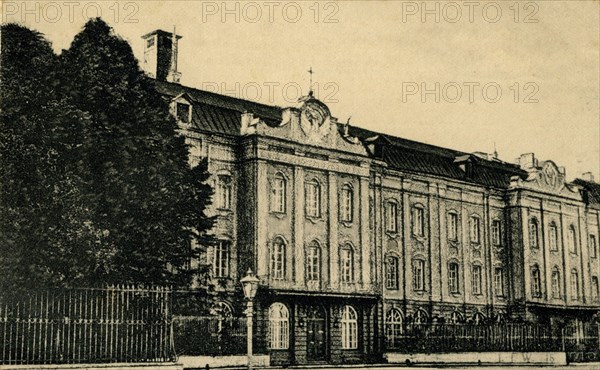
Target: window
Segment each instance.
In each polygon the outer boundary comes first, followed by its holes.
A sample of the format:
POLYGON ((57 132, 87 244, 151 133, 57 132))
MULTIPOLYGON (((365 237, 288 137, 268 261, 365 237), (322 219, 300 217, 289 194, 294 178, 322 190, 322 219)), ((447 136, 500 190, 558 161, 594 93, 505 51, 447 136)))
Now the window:
POLYGON ((425 285, 424 287, 425 279, 425 261, 420 259, 414 259, 413 262, 413 290, 417 291, 421 291, 425 290, 425 285))
POLYGON ((427 313, 422 309, 418 309, 415 313, 414 318, 414 323, 418 325, 426 324, 429 320, 427 313))
POLYGON ((501 267, 495 267, 494 272, 494 292, 497 297, 501 297, 504 296, 504 275, 503 268, 501 267))
POLYGON ((448 212, 448 239, 452 241, 457 241, 458 239, 458 214, 454 212, 450 212, 449 214, 448 212))
POLYGON ((591 297, 593 302, 598 302, 599 298, 599 293, 600 295, 599 288, 599 284, 598 277, 596 276, 592 276, 591 281, 591 297))
POLYGON ((591 258, 596 258, 597 256, 597 246, 596 239, 595 235, 590 235, 589 238, 589 244, 590 254, 591 258))
POLYGON ((354 267, 353 265, 354 261, 353 250, 350 245, 346 245, 340 250, 341 256, 341 265, 340 263, 341 271, 341 281, 347 283, 353 282, 354 278, 354 267))
POLYGON ((307 274, 306 279, 309 281, 320 281, 320 272, 321 250, 319 244, 315 241, 309 245, 307 253, 307 274))
POLYGON ((273 181, 272 189, 271 206, 271 211, 281 213, 286 213, 286 180, 282 174, 278 173, 275 177, 273 181))
POLYGON ((153 37, 148 39, 147 38, 147 43, 146 47, 149 48, 153 46, 154 46, 155 42, 155 38, 153 37))
POLYGON ((403 318, 401 312, 397 308, 392 308, 387 312, 386 317, 386 338, 387 344, 389 348, 395 348, 400 346, 403 333, 403 318))
POLYGON ((177 120, 183 123, 190 123, 191 116, 190 113, 190 105, 185 103, 181 103, 179 101, 176 105, 176 114, 177 120))
POLYGON ((340 204, 340 216, 342 221, 347 222, 351 222, 353 218, 353 190, 350 186, 346 184, 342 188, 340 204))
POLYGON ((386 203, 386 228, 388 232, 390 232, 394 233, 398 231, 397 216, 397 204, 394 202, 390 201, 386 203))
POLYGON ((321 210, 320 201, 321 201, 320 186, 316 180, 313 180, 306 183, 305 191, 306 195, 305 205, 306 211, 306 215, 309 217, 320 217, 320 208, 321 210))
POLYGON ((342 312, 341 322, 342 342, 342 349, 358 349, 358 325, 357 314, 355 310, 350 306, 344 306, 342 312))
POLYGON ((477 325, 485 323, 486 319, 486 316, 482 313, 478 311, 473 316, 473 321, 475 325, 477 325))
POLYGON ((571 270, 571 299, 574 300, 578 300, 579 298, 579 288, 578 273, 576 269, 571 270))
POLYGON ((450 318, 450 323, 455 324, 463 323, 464 319, 461 313, 457 311, 453 311, 450 318))
POLYGON ((540 271, 538 266, 537 264, 532 266, 531 271, 531 282, 532 296, 536 297, 540 297, 541 295, 541 288, 540 271))
POLYGON ((459 293, 459 267, 458 263, 454 262, 450 262, 448 266, 448 276, 449 292, 452 293, 459 293))
POLYGON ((229 243, 225 241, 219 241, 215 248, 213 263, 213 271, 214 277, 218 277, 221 278, 229 276, 229 264, 230 256, 229 247, 229 243))
POLYGON ((492 223, 492 243, 494 246, 498 246, 502 245, 501 230, 501 222, 498 220, 493 220, 492 223))
POLYGON ((232 184, 231 177, 226 175, 219 175, 217 183, 217 204, 218 208, 223 209, 231 209, 232 189, 232 184))
POLYGON ((478 295, 482 294, 482 269, 481 265, 473 265, 472 270, 472 292, 474 295, 478 295))
POLYGON ((558 229, 555 223, 551 222, 549 226, 549 245, 550 251, 558 251, 558 229))
POLYGON ((470 219, 470 239, 472 243, 476 243, 476 244, 480 243, 480 218, 477 216, 472 216, 470 219))
POLYGON ((561 298, 561 283, 560 270, 555 266, 552 271, 551 278, 552 298, 559 299, 561 298))
POLYGON ((532 218, 529 223, 529 238, 530 248, 535 249, 539 247, 539 241, 538 237, 539 231, 537 219, 533 218, 532 218))
POLYGON ((399 273, 398 268, 399 264, 398 262, 398 258, 390 255, 387 259, 386 270, 386 288, 392 290, 398 290, 398 283, 399 273))
POLYGON ((281 303, 273 303, 269 309, 269 327, 270 349, 288 349, 289 345, 289 312, 286 306, 281 303))
POLYGON ((570 253, 577 254, 576 241, 576 234, 575 227, 572 225, 569 226, 568 235, 568 241, 569 249, 570 253))
POLYGON ((424 236, 424 209, 420 207, 416 206, 413 209, 412 225, 413 227, 413 235, 418 236, 424 236))
POLYGON ((285 279, 285 258, 286 246, 284 240, 280 237, 276 237, 272 245, 271 252, 271 273, 270 275, 271 279, 285 279))

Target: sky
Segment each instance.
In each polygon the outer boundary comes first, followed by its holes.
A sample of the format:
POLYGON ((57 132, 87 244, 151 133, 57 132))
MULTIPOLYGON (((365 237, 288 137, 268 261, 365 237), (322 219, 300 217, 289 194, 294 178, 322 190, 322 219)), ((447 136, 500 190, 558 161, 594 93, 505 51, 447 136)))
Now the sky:
POLYGON ((500 159, 511 163, 522 153, 534 152, 540 161, 549 159, 566 168, 568 180, 590 171, 600 181, 600 1, 590 1, 353 1, 79 1, 29 2, 2 0, 2 22, 17 22, 44 33, 58 54, 67 47, 88 18, 99 15, 113 27, 115 32, 130 42, 137 58, 143 60, 144 43, 140 36, 156 29, 175 30, 183 37, 179 43, 179 69, 182 74, 182 84, 274 105, 287 106, 308 92, 312 67, 313 90, 339 121, 409 139, 468 152, 498 152, 500 159))

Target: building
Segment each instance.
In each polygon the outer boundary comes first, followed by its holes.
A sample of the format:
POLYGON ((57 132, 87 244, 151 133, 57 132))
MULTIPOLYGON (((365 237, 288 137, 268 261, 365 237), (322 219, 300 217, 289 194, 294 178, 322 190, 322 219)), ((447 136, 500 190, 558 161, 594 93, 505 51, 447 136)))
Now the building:
POLYGON ((590 322, 600 309, 599 290, 600 263, 598 248, 600 216, 600 186, 590 176, 571 183, 565 182, 565 170, 549 160, 540 162, 533 154, 524 154, 514 164, 499 160, 496 155, 460 152, 378 133, 340 123, 323 103, 310 94, 291 107, 270 106, 182 86, 176 66, 178 36, 162 31, 146 34, 145 69, 157 79, 157 87, 169 102, 191 147, 191 162, 207 157, 216 192, 212 212, 219 217, 214 231, 221 242, 209 249, 206 259, 214 264, 213 278, 220 282, 221 309, 241 316, 239 305, 232 305, 238 281, 250 267, 261 280, 257 304, 256 340, 265 342, 273 364, 365 362, 376 358, 407 323, 449 322, 530 321, 559 325, 568 321, 590 322))

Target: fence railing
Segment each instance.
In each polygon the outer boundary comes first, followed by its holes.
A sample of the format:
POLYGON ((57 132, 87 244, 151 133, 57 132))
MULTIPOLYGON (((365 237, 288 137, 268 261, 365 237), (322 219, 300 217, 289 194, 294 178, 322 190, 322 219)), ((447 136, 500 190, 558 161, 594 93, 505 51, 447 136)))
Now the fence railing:
POLYGON ((142 288, 118 286, 101 289, 76 289, 64 291, 48 291, 29 295, 7 301, 0 301, 0 364, 54 364, 167 361, 174 359, 170 305, 170 291, 162 288, 142 288))
POLYGON ((247 330, 245 317, 229 317, 227 318, 211 316, 175 316, 173 322, 175 347, 178 355, 201 355, 212 356, 245 354, 247 342, 247 330))
POLYGON ((562 339, 559 331, 554 330, 548 326, 528 323, 509 323, 505 324, 487 324, 483 325, 463 324, 432 324, 428 325, 412 324, 386 328, 386 350, 394 352, 403 352, 407 353, 422 352, 434 353, 439 352, 458 352, 511 351, 527 352, 544 351, 560 351, 562 347, 562 339))

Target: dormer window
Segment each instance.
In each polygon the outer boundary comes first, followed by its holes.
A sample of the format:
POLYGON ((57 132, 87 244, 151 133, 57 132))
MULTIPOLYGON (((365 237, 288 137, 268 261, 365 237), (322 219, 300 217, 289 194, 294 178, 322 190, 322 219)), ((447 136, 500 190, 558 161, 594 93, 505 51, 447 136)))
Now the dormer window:
POLYGON ((191 107, 188 103, 177 102, 176 105, 176 117, 178 121, 182 123, 189 124, 191 121, 191 107))

